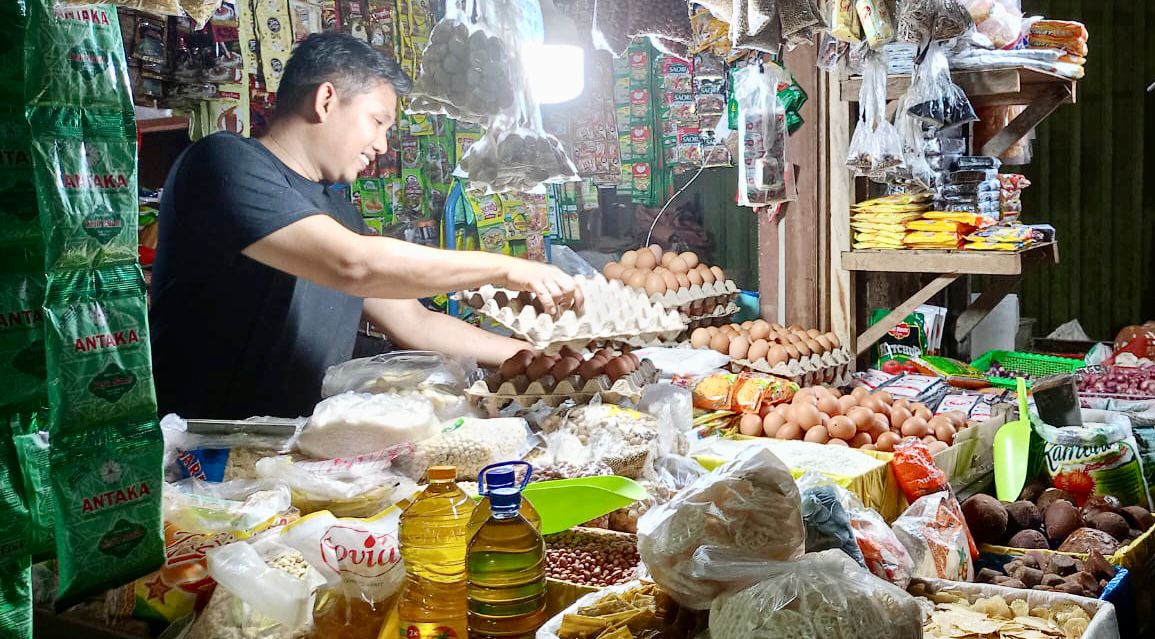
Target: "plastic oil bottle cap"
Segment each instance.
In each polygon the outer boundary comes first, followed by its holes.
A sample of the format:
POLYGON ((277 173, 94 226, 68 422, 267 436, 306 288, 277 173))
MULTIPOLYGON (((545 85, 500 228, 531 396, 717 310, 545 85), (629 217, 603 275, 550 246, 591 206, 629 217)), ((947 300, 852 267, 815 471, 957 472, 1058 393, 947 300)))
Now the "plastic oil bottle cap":
POLYGON ((485 473, 485 483, 489 491, 501 488, 509 488, 514 486, 516 481, 516 473, 513 466, 504 466, 493 468, 485 473))
POLYGON ((520 490, 514 487, 501 488, 491 489, 488 495, 490 500, 491 510, 495 515, 506 515, 515 514, 519 512, 521 501, 521 495, 520 490))
POLYGON ((428 479, 431 481, 438 481, 455 480, 457 475, 456 468, 453 466, 433 466, 428 468, 427 473, 428 479))

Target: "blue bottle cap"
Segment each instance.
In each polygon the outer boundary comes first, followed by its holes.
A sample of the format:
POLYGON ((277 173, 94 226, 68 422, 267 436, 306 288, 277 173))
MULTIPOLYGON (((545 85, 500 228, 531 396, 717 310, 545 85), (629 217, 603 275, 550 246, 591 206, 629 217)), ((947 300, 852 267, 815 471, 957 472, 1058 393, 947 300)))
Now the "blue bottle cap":
POLYGON ((502 466, 490 469, 484 473, 484 482, 489 491, 501 488, 507 488, 515 486, 516 476, 514 467, 510 466, 502 466))
POLYGON ((505 514, 516 513, 519 511, 521 502, 521 494, 519 489, 512 487, 499 488, 491 489, 488 495, 490 501, 491 511, 495 514, 505 514))

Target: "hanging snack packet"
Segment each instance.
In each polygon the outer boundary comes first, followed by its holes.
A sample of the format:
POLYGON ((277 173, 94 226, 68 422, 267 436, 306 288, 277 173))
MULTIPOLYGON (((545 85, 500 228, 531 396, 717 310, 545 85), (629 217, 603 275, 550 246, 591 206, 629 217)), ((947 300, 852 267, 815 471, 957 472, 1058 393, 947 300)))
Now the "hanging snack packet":
MULTIPOLYGON (((24 96, 24 47, 9 44, 0 47, 0 105, 22 105, 24 96)), ((14 42, 18 43, 24 40, 28 17, 26 2, 0 2, 0 38, 10 43, 14 42)))
POLYGON ((739 184, 738 205, 747 207, 764 206, 784 202, 795 198, 793 191, 793 169, 785 157, 786 131, 785 111, 778 96, 779 73, 776 65, 760 66, 745 66, 737 72, 735 80, 735 98, 738 104, 739 157, 738 162, 739 184))
POLYGON ((944 47, 938 43, 931 43, 923 62, 916 68, 908 96, 908 113, 938 130, 947 130, 979 120, 974 109, 964 91, 952 81, 944 47))
POLYGON ((95 424, 134 422, 155 419, 156 404, 151 371, 149 338, 143 277, 139 265, 131 264, 95 270, 59 273, 50 278, 45 306, 47 318, 47 366, 50 379, 48 393, 52 408, 52 434, 89 429, 95 424))
POLYGON ((52 489, 50 470, 50 449, 48 433, 41 429, 47 426, 45 416, 42 412, 32 413, 23 412, 9 415, 7 419, 11 431, 22 482, 22 489, 29 509, 30 519, 27 537, 28 551, 37 560, 50 556, 54 553, 55 499, 52 489))
POLYGON ((24 245, 0 249, 0 406, 41 404, 46 396, 43 304, 45 285, 40 251, 24 245))
POLYGON ((20 473, 9 430, 6 424, 0 421, 0 626, 6 638, 32 639, 32 612, 31 565, 26 536, 29 519, 29 512, 20 490, 20 473))
POLYGON ((38 194, 40 215, 46 249, 45 264, 49 270, 88 268, 110 264, 134 263, 138 258, 137 217, 138 212, 135 132, 131 117, 119 113, 40 108, 34 111, 30 118, 33 130, 32 151, 35 182, 38 194))
MULTIPOLYGON (((21 243, 39 246, 42 242, 33 172, 31 150, 31 136, 27 120, 22 109, 0 109, 0 158, 4 158, 0 165, 0 245, 21 243)), ((5 81, 0 77, 0 92, 5 81)), ((4 63, 0 57, 0 68, 4 63)), ((39 271, 43 264, 37 264, 39 271)))
POLYGON ((122 585, 156 570, 164 562, 164 540, 161 528, 161 508, 163 441, 156 421, 145 421, 134 425, 108 426, 53 437, 52 459, 52 480, 57 503, 56 540, 60 584, 56 604, 58 610, 67 609, 89 595, 122 585))
POLYGON ((26 74, 25 103, 31 106, 61 107, 106 111, 124 114, 131 120, 133 111, 130 86, 117 10, 114 5, 56 6, 55 0, 29 0, 29 31, 26 38, 26 74))

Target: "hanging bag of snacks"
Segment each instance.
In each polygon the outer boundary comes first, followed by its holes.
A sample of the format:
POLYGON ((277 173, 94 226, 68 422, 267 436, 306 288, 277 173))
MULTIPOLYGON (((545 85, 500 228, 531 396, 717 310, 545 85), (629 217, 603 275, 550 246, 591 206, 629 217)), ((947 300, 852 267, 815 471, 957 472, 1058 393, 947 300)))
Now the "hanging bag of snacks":
POLYGON ((935 130, 947 130, 979 120, 974 109, 964 91, 952 81, 944 45, 936 42, 930 44, 923 60, 916 68, 907 97, 908 113, 924 122, 935 130))
POLYGON ((482 13, 479 24, 470 19, 483 10, 489 12, 489 3, 470 0, 455 0, 447 4, 445 17, 434 26, 422 58, 420 73, 416 81, 409 108, 409 113, 444 114, 463 121, 484 124, 492 115, 513 107, 515 96, 510 50, 507 43, 489 25, 492 20, 482 13))
POLYGON ((785 109, 779 100, 777 90, 781 78, 778 66, 761 64, 748 66, 737 71, 735 79, 735 96, 738 106, 738 124, 739 128, 738 161, 739 183, 738 202, 739 206, 758 207, 776 204, 797 198, 793 182, 793 170, 785 158, 785 148, 787 136, 785 109))
POLYGON ((851 142, 847 165, 855 170, 856 176, 864 176, 878 182, 886 182, 903 162, 903 148, 901 139, 895 127, 886 117, 886 89, 887 67, 885 53, 873 52, 868 54, 863 73, 859 104, 860 118, 851 142))

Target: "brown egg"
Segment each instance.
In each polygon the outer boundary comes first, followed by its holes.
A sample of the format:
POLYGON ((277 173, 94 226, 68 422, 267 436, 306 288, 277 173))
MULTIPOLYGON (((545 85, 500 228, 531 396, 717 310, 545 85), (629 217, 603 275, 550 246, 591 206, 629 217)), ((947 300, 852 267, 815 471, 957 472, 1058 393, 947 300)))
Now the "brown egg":
POLYGON ((696 349, 708 348, 710 343, 710 332, 705 328, 697 328, 691 333, 690 340, 691 346, 696 349))
POLYGON ((712 273, 714 275, 715 281, 724 282, 726 281, 725 273, 720 267, 716 266, 711 266, 709 269, 712 273))
POLYGON ((691 282, 685 274, 674 274, 680 289, 688 288, 691 286, 691 282))
POLYGON ((800 388, 794 395, 791 401, 792 406, 793 405, 809 404, 811 406, 817 406, 818 398, 816 394, 812 388, 800 388))
POLYGON ((542 356, 535 359, 526 369, 526 375, 530 381, 536 381, 548 374, 557 361, 549 356, 542 356))
POLYGON ((875 441, 875 445, 879 451, 888 452, 894 451, 893 450, 894 445, 898 443, 901 438, 896 434, 891 432, 887 432, 880 435, 875 441))
POLYGON ((915 404, 915 407, 913 411, 913 414, 925 420, 930 420, 933 416, 933 412, 923 404, 915 404))
POLYGON ((891 426, 896 429, 898 429, 909 419, 914 415, 906 408, 901 406, 895 406, 891 408, 890 419, 891 426))
POLYGON ((847 412, 846 416, 851 419, 854 423, 858 432, 868 432, 874 423, 874 414, 865 407, 854 407, 847 412))
POLYGON ((721 327, 722 332, 729 335, 733 337, 738 335, 740 331, 738 326, 733 324, 728 324, 721 327))
POLYGON ((704 283, 711 284, 716 282, 716 277, 709 267, 700 263, 695 269, 700 275, 704 283))
POLYGON ((950 420, 957 430, 964 427, 967 425, 967 415, 961 411, 950 411, 942 414, 950 420))
POLYGON ((810 350, 812 354, 821 354, 825 352, 825 350, 815 339, 810 339, 805 342, 806 347, 810 350))
POLYGON ((822 412, 832 417, 837 416, 841 416, 843 413, 840 402, 838 400, 827 394, 818 399, 817 408, 822 412))
POLYGON ((566 357, 559 360, 551 369, 549 374, 557 381, 564 379, 574 374, 584 362, 579 358, 570 358, 566 357))
POLYGON ((605 363, 598 359, 591 359, 582 363, 578 369, 578 373, 581 378, 586 381, 598 377, 604 373, 605 363))
POLYGON ((794 344, 785 344, 784 347, 789 357, 789 361, 797 360, 801 358, 799 350, 794 344))
POLYGON ((858 407, 858 401, 854 395, 845 395, 837 399, 840 406, 840 411, 843 415, 847 413, 853 408, 858 407))
POLYGON ((705 326, 705 330, 708 331, 711 336, 716 335, 720 331, 720 327, 713 325, 709 326, 705 326))
POLYGON ((845 447, 849 447, 848 442, 838 438, 832 438, 828 440, 827 445, 845 447))
POLYGON ((857 432, 855 424, 851 419, 845 416, 840 415, 831 418, 831 424, 829 428, 829 432, 831 436, 848 441, 852 439, 857 432))
POLYGON ((801 440, 803 432, 801 428, 794 424, 786 423, 780 427, 775 435, 777 439, 786 440, 801 440))
POLYGON ((834 349, 831 343, 824 334, 819 336, 814 339, 820 346, 824 352, 828 352, 834 349))
POLYGON ((924 444, 928 445, 938 442, 938 441, 933 434, 928 434, 930 435, 924 436, 921 441, 924 444))
POLYGON ((894 400, 890 393, 886 391, 879 391, 873 394, 882 402, 888 405, 892 404, 894 400))
POLYGON ((881 406, 884 404, 876 397, 872 395, 866 397, 859 402, 860 405, 869 409, 873 412, 877 413, 882 411, 881 406))
POLYGON ((712 338, 709 345, 711 349, 723 354, 728 354, 731 339, 726 333, 720 333, 712 338))
POLYGON ((905 421, 901 427, 901 432, 904 437, 911 436, 921 438, 929 434, 929 428, 925 419, 918 416, 913 416, 905 421))
POLYGON ((636 263, 638 268, 644 270, 652 270, 658 263, 658 259, 652 251, 638 251, 636 263))
POLYGON ((665 285, 667 291, 675 291, 679 289, 679 284, 675 274, 668 270, 663 270, 660 274, 665 285))
POLYGON ((785 348, 779 345, 772 345, 769 350, 766 357, 767 363, 772 367, 784 362, 788 361, 789 356, 785 348))
POLYGON ((770 347, 769 343, 763 339, 758 339, 751 344, 747 354, 748 359, 753 362, 765 360, 769 351, 770 347))
POLYGON ((749 321, 742 322, 739 326, 739 328, 743 331, 747 331, 747 333, 753 324, 753 322, 748 320, 749 321))
POLYGON ((785 420, 780 413, 773 411, 765 416, 762 421, 763 435, 767 437, 775 437, 779 429, 785 424, 785 420))
POLYGON ((824 444, 828 442, 830 438, 827 428, 823 426, 819 425, 806 431, 804 438, 804 441, 820 444, 824 444))
POLYGON ((801 357, 805 358, 811 356, 812 352, 804 342, 799 342, 794 345, 799 351, 801 357))
POLYGON ((671 260, 678 256, 674 253, 670 252, 664 252, 660 260, 660 265, 667 268, 671 260))
POLYGON ((878 450, 875 444, 871 443, 872 444, 866 444, 860 447, 860 450, 867 450, 876 451, 878 450))
POLYGON ((873 440, 869 434, 865 432, 857 432, 849 442, 851 447, 858 448, 871 444, 873 440))
POLYGON ((804 430, 809 430, 821 424, 821 416, 818 409, 806 403, 793 406, 793 422, 804 430))
POLYGON ((619 263, 624 267, 637 267, 637 258, 638 252, 631 250, 623 253, 619 263))
POLYGON ((781 415, 785 423, 795 423, 793 419, 794 415, 794 411, 792 405, 784 404, 780 406, 778 411, 781 415))
POLYGON ((910 403, 908 400, 900 398, 893 401, 892 404, 892 408, 904 408, 909 411, 914 410, 910 408, 910 403))
POLYGON ((639 270, 633 273, 626 282, 631 287, 637 289, 644 289, 648 276, 646 272, 639 270))
POLYGON ((856 387, 851 391, 851 395, 860 401, 865 398, 869 396, 869 392, 866 388, 862 387, 856 387))
POLYGON ((952 444, 957 431, 948 419, 940 422, 933 420, 927 424, 932 428, 933 434, 937 439, 946 443, 949 445, 952 444))
POLYGON ((836 398, 830 388, 822 385, 818 385, 813 387, 813 391, 817 397, 827 397, 836 398))
POLYGON ((704 282, 700 273, 696 270, 689 270, 685 275, 687 279, 691 285, 696 285, 701 286, 704 282))
POLYGON ((796 334, 792 333, 786 333, 785 338, 787 342, 795 344, 803 344, 804 340, 796 334))
POLYGON ((830 388, 829 391, 833 397, 837 398, 841 398, 844 394, 837 388, 830 388))
POLYGON ((880 414, 872 414, 872 420, 868 431, 874 441, 877 441, 882 434, 890 432, 890 427, 889 420, 884 416, 880 414))
POLYGON ((822 335, 822 333, 816 329, 811 328, 805 331, 808 336, 812 338, 816 338, 820 335, 822 335))
POLYGON ((622 273, 626 268, 617 262, 610 261, 612 262, 607 263, 603 270, 603 274, 607 279, 612 280, 620 279, 622 273))
POLYGON ((627 283, 632 276, 640 271, 634 267, 624 267, 619 278, 623 283, 627 283))
POLYGON ((832 347, 836 349, 841 347, 840 341, 837 336, 834 332, 829 332, 825 334, 827 340, 831 342, 832 347))
POLYGON ((618 357, 608 362, 605 367, 605 372, 613 382, 621 378, 629 374, 631 368, 628 359, 624 357, 618 357))
POLYGON ((651 245, 647 247, 653 254, 656 261, 660 261, 660 260, 664 253, 663 249, 659 245, 655 244, 651 244, 651 245))
POLYGON ((760 339, 764 340, 768 338, 770 333, 769 325, 763 320, 757 320, 752 323, 750 330, 751 337, 754 339, 760 339))
POLYGON ((669 269, 675 273, 687 273, 691 270, 680 256, 674 256, 669 263, 669 269))
POLYGON ((932 455, 935 455, 948 449, 949 445, 945 442, 941 441, 936 441, 927 445, 932 455))
POLYGON ((757 414, 747 413, 742 415, 739 421, 739 431, 742 435, 751 436, 761 436, 763 429, 763 423, 761 418, 757 414))
POLYGON ((525 374, 528 366, 534 361, 535 357, 534 353, 529 350, 523 349, 507 360, 502 365, 499 372, 504 379, 511 379, 519 375, 525 374))
POLYGON ((729 345, 728 353, 732 360, 743 360, 747 358, 748 351, 750 347, 750 341, 745 335, 739 335, 732 340, 729 345))
POLYGON ((651 296, 664 294, 667 288, 664 280, 660 274, 652 273, 646 278, 645 285, 645 290, 647 294, 651 296))
POLYGON ((615 352, 611 348, 605 347, 596 352, 595 356, 605 359, 607 361, 612 358, 616 356, 615 352))
POLYGON ((687 251, 680 254, 679 257, 687 264, 688 268, 695 268, 699 266, 700 262, 698 255, 695 252, 687 251))

